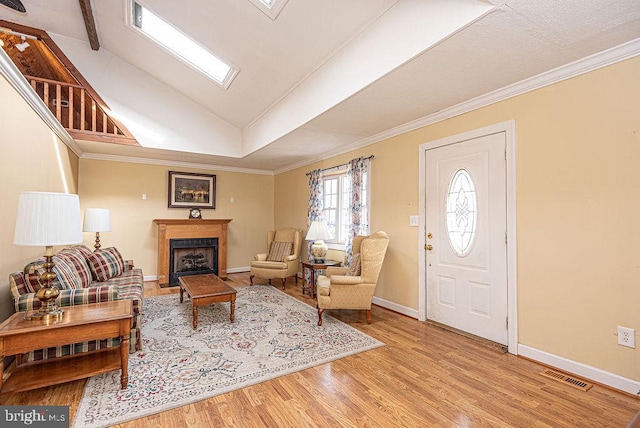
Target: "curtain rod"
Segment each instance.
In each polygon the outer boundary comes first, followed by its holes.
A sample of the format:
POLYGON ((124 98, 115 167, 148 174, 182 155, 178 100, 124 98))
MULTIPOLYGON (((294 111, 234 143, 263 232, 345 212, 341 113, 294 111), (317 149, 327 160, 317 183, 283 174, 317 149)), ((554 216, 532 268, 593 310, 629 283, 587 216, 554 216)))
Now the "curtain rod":
MULTIPOLYGON (((345 163, 330 167, 322 169, 321 171, 324 172, 329 170, 336 169, 341 167, 346 166, 350 163, 348 162, 346 163, 345 163)), ((373 159, 374 157, 374 155, 370 155, 367 157, 363 157, 364 160, 373 159)), ((306 175, 309 176, 311 172, 307 172, 306 175)))

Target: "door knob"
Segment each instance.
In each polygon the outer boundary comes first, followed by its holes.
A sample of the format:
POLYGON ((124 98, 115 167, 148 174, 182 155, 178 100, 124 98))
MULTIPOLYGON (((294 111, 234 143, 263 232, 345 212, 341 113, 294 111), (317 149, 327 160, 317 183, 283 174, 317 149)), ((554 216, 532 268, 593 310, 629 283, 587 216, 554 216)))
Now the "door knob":
POLYGON ((430 251, 433 249, 433 245, 429 244, 428 244, 424 246, 425 250, 430 251))

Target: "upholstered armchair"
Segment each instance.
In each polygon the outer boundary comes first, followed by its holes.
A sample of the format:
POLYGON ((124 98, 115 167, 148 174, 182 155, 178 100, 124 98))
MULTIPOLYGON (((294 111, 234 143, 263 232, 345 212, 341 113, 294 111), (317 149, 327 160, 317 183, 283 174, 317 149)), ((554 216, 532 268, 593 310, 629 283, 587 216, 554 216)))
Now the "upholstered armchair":
POLYGON ((256 275, 261 278, 268 279, 271 285, 271 279, 282 279, 282 289, 284 290, 287 277, 294 276, 297 284, 297 275, 301 252, 303 236, 303 231, 288 227, 267 232, 267 253, 256 254, 251 264, 250 277, 250 282, 253 286, 253 279, 256 275))
POLYGON ((356 236, 353 241, 353 256, 351 267, 327 267, 325 276, 319 276, 317 280, 318 291, 317 292, 318 326, 322 326, 322 313, 328 309, 357 309, 366 310, 367 323, 371 324, 371 304, 379 275, 389 242, 389 237, 385 232, 380 231, 367 236, 356 236))

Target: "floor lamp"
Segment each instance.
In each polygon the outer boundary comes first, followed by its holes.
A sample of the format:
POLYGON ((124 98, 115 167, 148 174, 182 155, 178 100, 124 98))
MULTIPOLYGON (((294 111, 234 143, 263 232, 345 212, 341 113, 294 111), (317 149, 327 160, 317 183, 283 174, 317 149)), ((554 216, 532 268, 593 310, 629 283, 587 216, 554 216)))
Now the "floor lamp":
POLYGON ((45 272, 40 275, 40 281, 44 282, 36 294, 37 299, 43 304, 37 312, 27 313, 26 319, 43 320, 48 321, 61 319, 64 310, 57 307, 55 301, 59 294, 58 288, 52 284, 57 275, 52 270, 54 266, 53 258, 53 246, 77 244, 82 242, 79 199, 77 195, 60 193, 38 192, 24 192, 19 195, 18 208, 13 244, 21 246, 45 246, 45 272))
POLYGON ((102 208, 86 208, 85 210, 83 228, 83 232, 95 232, 96 235, 94 247, 97 251, 101 246, 99 232, 107 232, 111 231, 110 214, 110 210, 102 208))

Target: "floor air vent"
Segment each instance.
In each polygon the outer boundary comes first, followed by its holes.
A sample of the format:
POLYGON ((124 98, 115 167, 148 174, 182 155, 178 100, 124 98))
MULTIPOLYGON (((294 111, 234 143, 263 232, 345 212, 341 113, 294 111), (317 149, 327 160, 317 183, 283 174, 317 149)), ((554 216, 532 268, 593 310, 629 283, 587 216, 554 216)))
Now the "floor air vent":
POLYGON ((589 383, 580 380, 566 375, 562 373, 552 370, 545 370, 540 374, 546 377, 553 379, 566 384, 583 391, 588 391, 593 385, 589 383))

